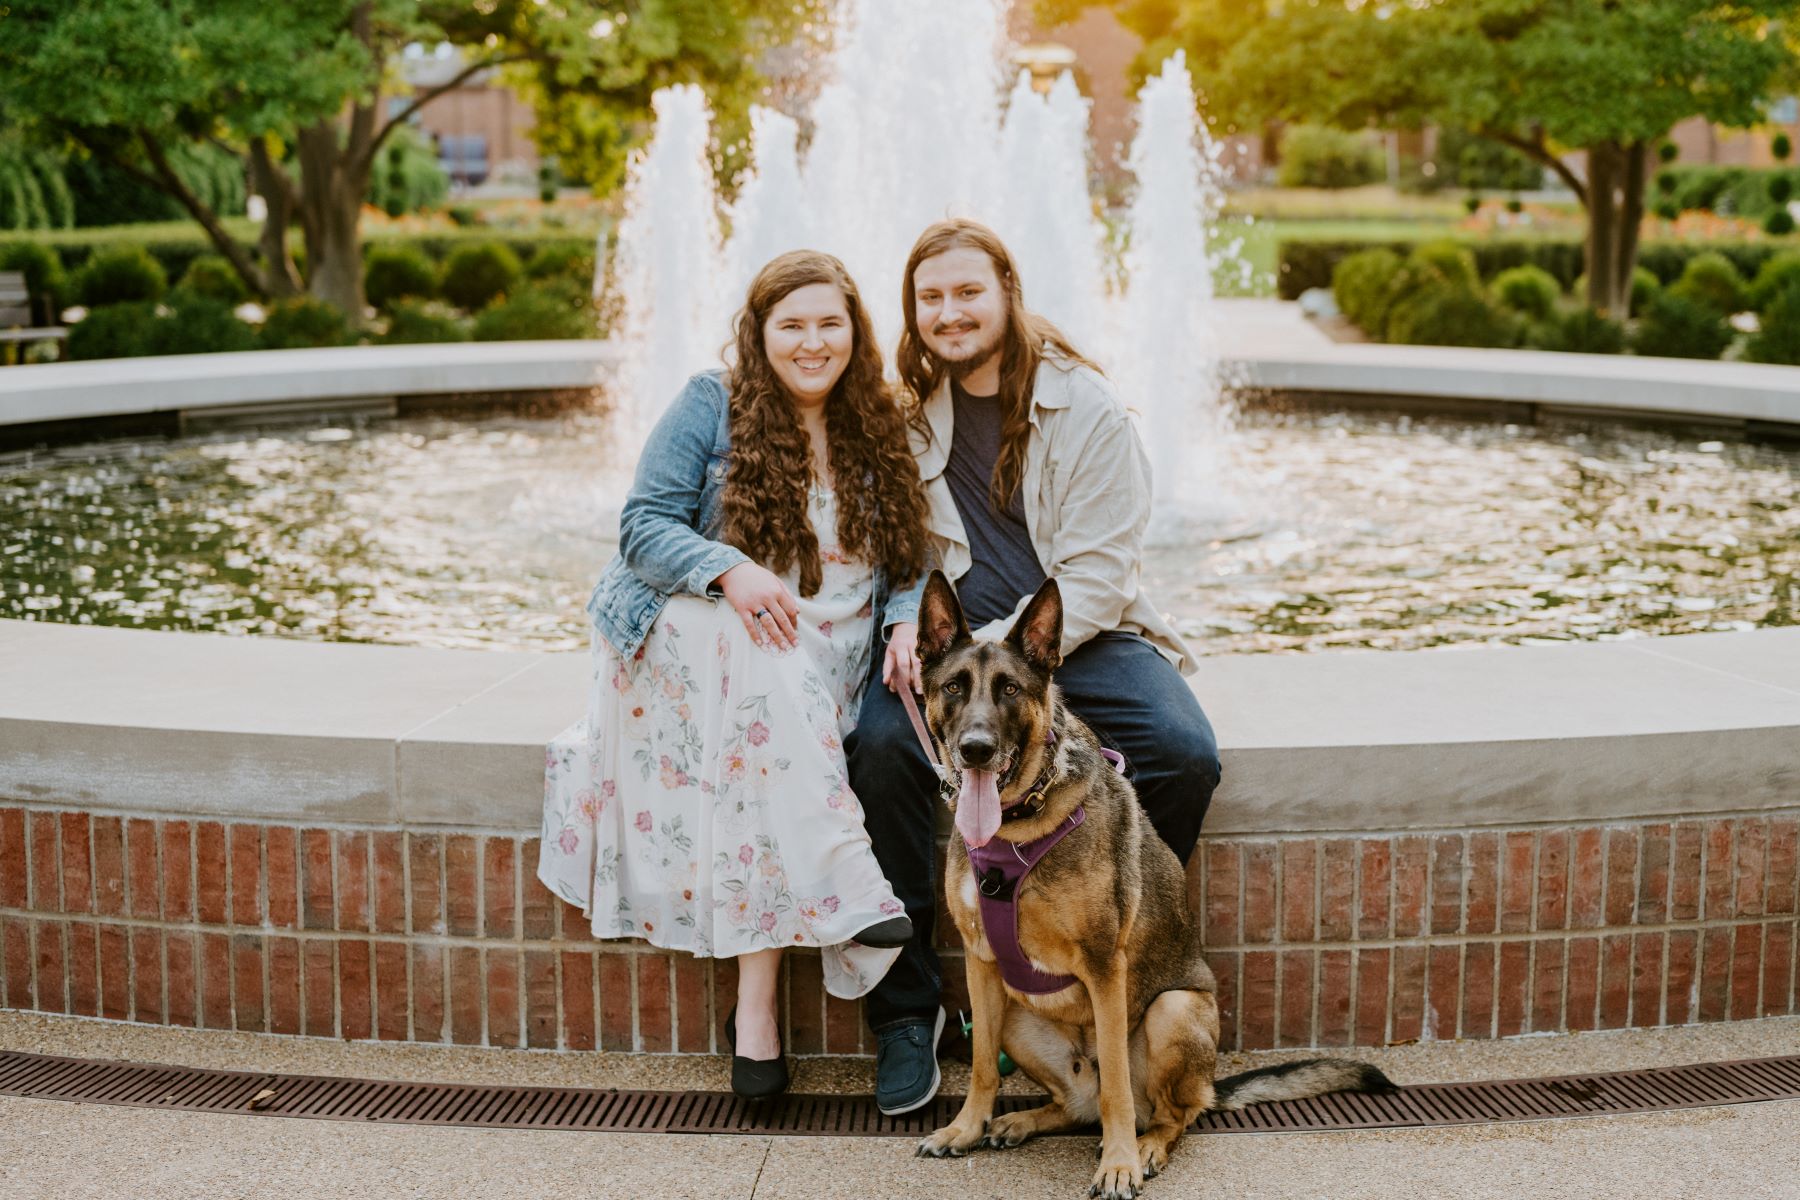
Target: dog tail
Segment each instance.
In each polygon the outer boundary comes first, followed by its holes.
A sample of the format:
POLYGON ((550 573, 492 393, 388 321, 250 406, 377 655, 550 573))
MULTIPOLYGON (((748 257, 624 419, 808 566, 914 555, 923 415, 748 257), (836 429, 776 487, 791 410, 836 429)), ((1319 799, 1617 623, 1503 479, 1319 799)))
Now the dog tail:
POLYGON ((1236 1111, 1252 1104, 1284 1100, 1304 1099, 1334 1092, 1388 1093, 1398 1089, 1379 1069, 1369 1064, 1347 1059, 1317 1058, 1285 1063, 1252 1070, 1216 1080, 1214 1110, 1236 1111))

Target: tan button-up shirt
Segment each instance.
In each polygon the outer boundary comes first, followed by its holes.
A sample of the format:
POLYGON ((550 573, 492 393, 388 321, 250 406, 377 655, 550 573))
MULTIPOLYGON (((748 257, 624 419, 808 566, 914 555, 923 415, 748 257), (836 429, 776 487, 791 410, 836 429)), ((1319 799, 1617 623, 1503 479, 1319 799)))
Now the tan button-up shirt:
MULTIPOLYGON (((1043 570, 1058 581, 1064 605, 1063 652, 1065 657, 1099 632, 1119 630, 1143 635, 1185 675, 1195 668, 1193 653, 1139 587, 1143 539, 1151 508, 1151 473, 1147 455, 1129 415, 1104 376, 1087 367, 1047 356, 1038 368, 1032 398, 1022 491, 1027 529, 1043 570)), ((969 541, 945 476, 953 424, 952 388, 947 378, 924 406, 930 439, 913 429, 912 446, 928 496, 930 530, 943 570, 954 582, 971 567, 969 541)), ((1012 613, 975 631, 977 637, 1001 639, 1021 614, 1030 597, 1024 597, 1012 613)))

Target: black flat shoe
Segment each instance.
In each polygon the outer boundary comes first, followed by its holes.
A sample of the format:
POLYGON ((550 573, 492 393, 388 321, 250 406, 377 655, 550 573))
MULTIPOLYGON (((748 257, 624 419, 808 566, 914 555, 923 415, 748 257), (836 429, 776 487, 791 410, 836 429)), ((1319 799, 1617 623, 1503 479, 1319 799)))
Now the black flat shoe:
POLYGON ((864 929, 854 936, 854 941, 866 947, 875 948, 895 948, 906 946, 914 937, 914 927, 907 914, 901 913, 864 929))
MULTIPOLYGON (((734 1093, 741 1098, 752 1101, 769 1099, 786 1092, 790 1082, 783 1046, 774 1060, 754 1060, 733 1054, 731 1070, 731 1086, 734 1093)), ((724 1028, 729 1046, 735 1051, 736 1043, 735 1017, 736 1005, 728 1013, 724 1028)))

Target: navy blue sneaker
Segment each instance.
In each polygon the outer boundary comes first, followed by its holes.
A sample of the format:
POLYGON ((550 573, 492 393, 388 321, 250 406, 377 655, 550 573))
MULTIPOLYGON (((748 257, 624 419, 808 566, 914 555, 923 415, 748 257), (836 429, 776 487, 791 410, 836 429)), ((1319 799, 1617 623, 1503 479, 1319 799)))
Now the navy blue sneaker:
POLYGON ((875 1030, 878 1040, 875 1095, 879 1110, 885 1115, 898 1116, 915 1110, 932 1100, 940 1089, 941 1077, 935 1051, 946 1022, 946 1012, 940 1005, 934 1019, 912 1018, 892 1022, 875 1030))

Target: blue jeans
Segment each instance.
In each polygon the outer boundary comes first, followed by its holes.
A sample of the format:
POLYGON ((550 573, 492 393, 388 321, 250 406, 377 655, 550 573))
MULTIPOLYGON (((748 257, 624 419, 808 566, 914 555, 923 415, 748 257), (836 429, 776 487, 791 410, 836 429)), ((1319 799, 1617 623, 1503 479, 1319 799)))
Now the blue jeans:
MULTIPOLYGON (((1097 636, 1076 650, 1054 674, 1068 706, 1126 756, 1139 800, 1159 836, 1186 862, 1197 842, 1200 826, 1221 775, 1216 740, 1208 720, 1179 672, 1152 646, 1136 634, 1112 633, 1097 636)), ((888 973, 865 1000, 870 1027, 934 1013, 939 1001, 941 973, 933 940, 938 892, 934 838, 938 798, 936 777, 917 741, 900 699, 881 682, 879 652, 855 729, 846 742, 851 783, 862 805, 876 858, 918 932, 888 973)))

